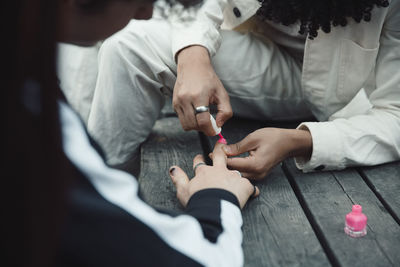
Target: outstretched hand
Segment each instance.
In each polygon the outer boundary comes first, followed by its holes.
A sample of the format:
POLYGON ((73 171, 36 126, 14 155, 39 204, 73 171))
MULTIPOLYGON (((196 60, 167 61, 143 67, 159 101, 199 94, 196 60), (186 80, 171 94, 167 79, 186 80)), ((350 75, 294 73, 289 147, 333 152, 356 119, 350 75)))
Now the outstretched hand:
POLYGON ((197 155, 193 161, 193 167, 197 166, 195 170, 195 177, 190 180, 185 172, 177 166, 172 166, 170 169, 170 175, 177 191, 177 197, 183 206, 186 206, 191 196, 199 190, 211 188, 217 188, 226 190, 234 194, 237 198, 242 208, 250 197, 259 195, 259 189, 253 186, 248 179, 241 177, 237 171, 228 170, 227 165, 227 157, 225 153, 222 149, 222 144, 217 143, 213 152, 213 166, 208 166, 204 164, 204 159, 202 155, 197 155), (253 196, 254 190, 255 188, 255 193, 253 196))

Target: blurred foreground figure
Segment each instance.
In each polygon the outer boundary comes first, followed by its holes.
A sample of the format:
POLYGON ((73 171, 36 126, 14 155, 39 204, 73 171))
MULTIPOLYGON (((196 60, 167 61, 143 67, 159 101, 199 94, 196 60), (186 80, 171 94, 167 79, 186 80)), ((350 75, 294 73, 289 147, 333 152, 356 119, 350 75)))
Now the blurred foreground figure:
POLYGON ((250 196, 255 196, 260 192, 248 180, 239 176, 237 172, 228 170, 226 166, 226 156, 218 144, 214 151, 214 166, 204 166, 202 156, 195 157, 196 175, 191 181, 177 165, 170 168, 170 176, 177 189, 177 197, 186 209, 184 213, 159 212, 142 201, 138 195, 138 185, 135 178, 127 173, 111 168, 105 164, 100 151, 87 134, 81 120, 66 102, 59 88, 55 72, 56 60, 55 46, 57 41, 89 46, 123 28, 132 17, 144 19, 151 16, 153 2, 144 0, 17 0, 4 3, 3 8, 13 16, 1 16, 7 28, 4 33, 8 39, 1 47, 7 51, 4 64, 8 66, 3 78, 6 95, 3 99, 3 105, 6 109, 6 141, 4 146, 6 158, 3 171, 7 176, 3 179, 2 192, 4 210, 3 217, 2 239, 6 249, 3 261, 13 266, 237 266, 243 265, 242 238, 242 219, 240 211, 250 196))

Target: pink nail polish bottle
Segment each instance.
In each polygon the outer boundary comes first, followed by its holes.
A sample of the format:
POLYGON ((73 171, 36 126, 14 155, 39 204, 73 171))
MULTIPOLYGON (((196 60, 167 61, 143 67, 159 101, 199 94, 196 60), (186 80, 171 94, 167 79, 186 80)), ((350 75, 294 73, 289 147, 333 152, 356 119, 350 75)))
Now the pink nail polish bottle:
POLYGON ((360 205, 353 205, 352 207, 352 211, 346 215, 345 223, 345 227, 344 230, 346 234, 352 237, 361 237, 366 235, 367 233, 367 219, 366 215, 362 213, 362 206, 360 205))
POLYGON ((222 136, 221 131, 222 129, 216 125, 216 122, 213 116, 210 113, 210 120, 213 128, 215 132, 215 135, 219 135, 219 137, 220 137, 218 141, 217 141, 218 143, 227 144, 227 143, 226 139, 222 136))
POLYGON ((215 136, 216 135, 220 134, 222 129, 220 128, 222 127, 218 127, 214 118, 210 113, 210 120, 213 128, 215 132, 215 136))
POLYGON ((218 138, 220 139, 216 142, 221 143, 226 145, 227 143, 226 139, 223 137, 221 133, 218 134, 220 138, 218 138))

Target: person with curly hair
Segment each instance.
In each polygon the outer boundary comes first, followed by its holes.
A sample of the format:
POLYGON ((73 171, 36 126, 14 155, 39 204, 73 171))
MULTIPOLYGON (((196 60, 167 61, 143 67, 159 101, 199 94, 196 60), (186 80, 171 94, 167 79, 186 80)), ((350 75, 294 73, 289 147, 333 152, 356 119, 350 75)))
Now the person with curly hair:
POLYGON ((271 168, 288 157, 295 157, 297 167, 305 172, 317 170, 338 170, 350 166, 375 165, 400 159, 400 0, 263 0, 206 0, 194 9, 184 10, 177 6, 163 10, 169 21, 156 14, 152 20, 141 23, 132 23, 125 29, 104 42, 99 53, 99 72, 88 122, 88 130, 105 149, 109 164, 122 168, 130 166, 137 156, 140 143, 147 138, 164 104, 164 94, 173 96, 173 106, 184 130, 197 130, 213 136, 209 112, 195 112, 196 108, 213 104, 217 106, 216 124, 221 127, 233 115, 250 119, 282 121, 293 120, 304 121, 295 129, 263 128, 251 134, 240 142, 224 147, 230 157, 250 151, 248 158, 231 158, 228 162, 230 168, 239 170, 247 177, 258 179, 265 177, 271 168))

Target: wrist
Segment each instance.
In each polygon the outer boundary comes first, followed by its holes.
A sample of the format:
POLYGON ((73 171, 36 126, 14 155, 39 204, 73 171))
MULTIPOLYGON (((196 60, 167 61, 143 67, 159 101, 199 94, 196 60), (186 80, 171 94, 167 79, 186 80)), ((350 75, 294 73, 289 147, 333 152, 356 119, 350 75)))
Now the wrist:
POLYGON ((310 132, 306 129, 292 129, 287 132, 288 138, 288 143, 287 141, 288 147, 286 155, 286 157, 302 157, 308 160, 311 158, 312 150, 312 137, 310 132))
POLYGON ((195 45, 184 48, 177 53, 177 59, 178 67, 181 65, 192 64, 197 62, 204 63, 211 63, 210 57, 208 51, 205 47, 198 45, 195 45))

